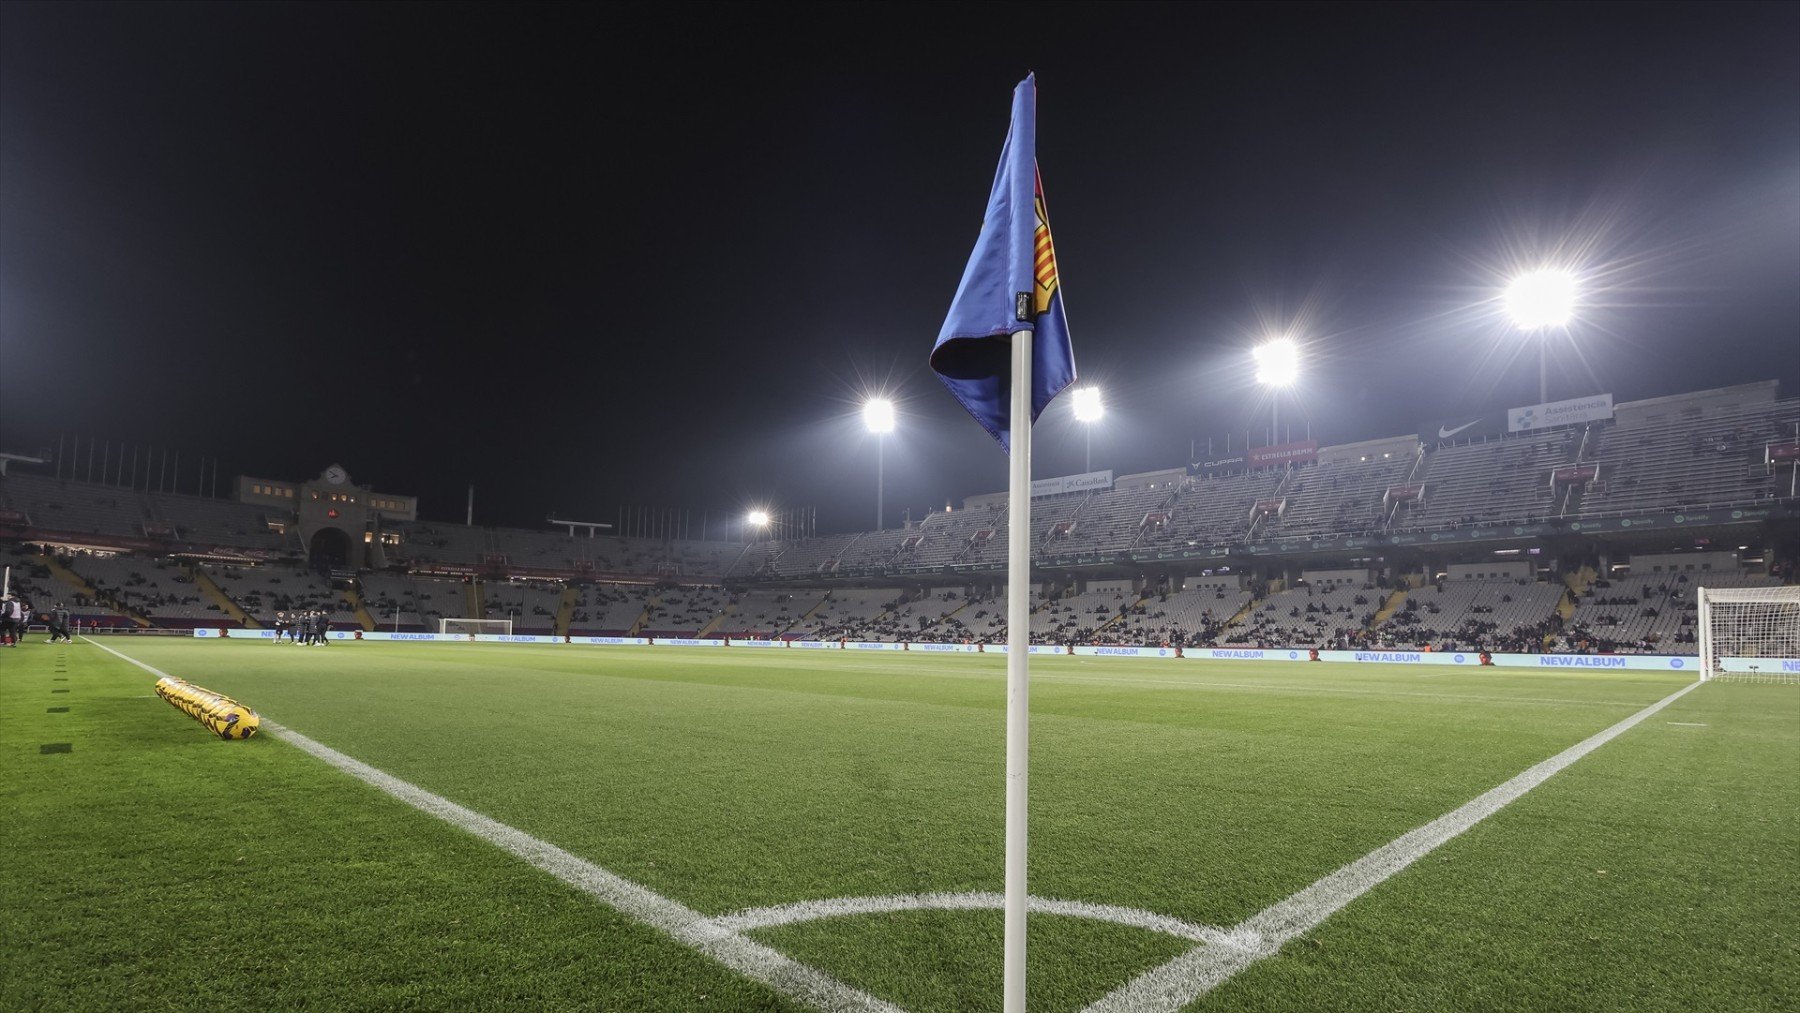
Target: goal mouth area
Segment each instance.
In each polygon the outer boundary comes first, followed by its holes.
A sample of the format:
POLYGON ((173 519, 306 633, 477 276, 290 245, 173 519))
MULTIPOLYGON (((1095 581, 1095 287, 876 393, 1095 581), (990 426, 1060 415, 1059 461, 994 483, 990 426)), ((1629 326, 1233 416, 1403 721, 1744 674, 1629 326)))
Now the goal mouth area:
POLYGON ((1699 588, 1697 597, 1701 680, 1800 684, 1800 585, 1753 588, 1699 588))
POLYGON ((459 635, 473 638, 479 635, 502 635, 509 636, 513 634, 513 620, 507 619, 439 618, 439 633, 445 635, 459 635))

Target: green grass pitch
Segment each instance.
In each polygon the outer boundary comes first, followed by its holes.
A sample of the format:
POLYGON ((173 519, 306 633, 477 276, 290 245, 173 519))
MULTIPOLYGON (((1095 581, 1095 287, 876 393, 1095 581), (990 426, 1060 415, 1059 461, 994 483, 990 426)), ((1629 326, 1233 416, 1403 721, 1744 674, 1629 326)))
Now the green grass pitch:
MULTIPOLYGON (((150 692, 154 677, 88 644, 0 649, 0 1009, 159 1008, 781 1010, 804 1008, 454 827, 415 810, 271 736, 224 743, 150 692)), ((265 718, 586 859, 709 916, 825 898, 1001 890, 1003 657, 734 650, 346 643, 311 649, 253 643, 111 637, 108 646, 256 708, 265 718)), ((1800 687, 1712 683, 1696 689, 1195 1002, 1203 1010, 1800 1010, 1800 687)), ((1034 657, 1030 877, 1034 896, 1131 907, 1204 925, 1230 926, 1682 687, 1667 675, 1034 657)), ((910 1011, 998 1010, 1001 915, 987 911, 893 911, 752 930, 751 938, 910 1011)), ((1031 917, 1031 1008, 1076 1011, 1193 944, 1138 928, 1051 914, 1031 917)))

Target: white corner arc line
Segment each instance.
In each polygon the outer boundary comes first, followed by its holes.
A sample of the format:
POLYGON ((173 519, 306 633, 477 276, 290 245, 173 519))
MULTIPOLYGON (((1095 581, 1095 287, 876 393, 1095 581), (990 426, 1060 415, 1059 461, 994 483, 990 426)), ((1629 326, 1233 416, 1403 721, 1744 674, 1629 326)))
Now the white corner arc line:
MULTIPOLYGON (((832 1013, 902 1013, 900 1008, 852 987, 815 968, 796 961, 673 900, 566 851, 386 773, 273 722, 264 719, 261 729, 423 812, 436 817, 494 845, 586 893, 636 921, 656 929, 741 974, 764 983, 788 997, 832 1013)), ((88 642, 158 677, 169 675, 164 672, 85 636, 88 642)))
POLYGON ((1317 927, 1334 913, 1418 860, 1590 753, 1650 717, 1701 685, 1696 681, 1606 729, 1541 762, 1447 814, 1404 835, 1238 924, 1232 933, 1261 941, 1252 947, 1199 946, 1143 974, 1087 1007, 1084 1013, 1174 1013, 1260 960, 1275 955, 1287 942, 1317 927))
MULTIPOLYGON (((931 893, 836 898, 804 901, 785 905, 748 909, 713 919, 716 925, 736 931, 750 931, 829 918, 922 910, 963 911, 1004 909, 1004 894, 993 892, 937 892, 931 893)), ((1261 943, 1257 937, 1185 921, 1136 908, 1036 897, 1028 898, 1028 913, 1065 916, 1112 923, 1212 945, 1252 947, 1261 943)))

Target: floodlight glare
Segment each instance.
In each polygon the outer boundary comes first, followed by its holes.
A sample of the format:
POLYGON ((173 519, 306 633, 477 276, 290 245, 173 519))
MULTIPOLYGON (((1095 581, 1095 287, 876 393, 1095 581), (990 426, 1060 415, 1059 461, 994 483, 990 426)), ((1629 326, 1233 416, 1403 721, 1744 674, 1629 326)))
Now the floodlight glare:
POLYGON ((747 520, 749 524, 755 527, 767 527, 771 520, 769 513, 765 510, 757 509, 749 512, 747 516, 747 520))
POLYGON ((1275 387, 1285 387, 1293 385, 1297 380, 1299 369, 1299 346, 1292 338, 1281 337, 1269 340, 1253 349, 1253 356, 1256 366, 1256 379, 1259 384, 1275 387))
POLYGON ((877 434, 885 434, 893 431, 896 426, 896 414, 893 402, 885 398, 874 398, 866 402, 863 407, 863 419, 869 432, 877 434))
POLYGON ((1073 393, 1073 407, 1075 418, 1082 422, 1098 422, 1104 414, 1101 392, 1097 387, 1088 386, 1075 389, 1073 393))
POLYGON ((1519 276, 1509 285, 1504 294, 1505 308, 1517 327, 1528 331, 1549 327, 1560 327, 1567 323, 1572 315, 1577 297, 1578 285, 1575 276, 1566 270, 1554 268, 1544 268, 1519 276))

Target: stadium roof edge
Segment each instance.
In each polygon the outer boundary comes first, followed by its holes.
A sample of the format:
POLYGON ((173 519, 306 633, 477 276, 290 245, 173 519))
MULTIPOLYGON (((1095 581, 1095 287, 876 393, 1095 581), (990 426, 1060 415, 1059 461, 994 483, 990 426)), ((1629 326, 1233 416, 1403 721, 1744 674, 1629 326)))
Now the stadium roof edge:
POLYGON ((1614 411, 1626 409, 1637 410, 1698 400, 1711 400, 1735 397, 1748 397, 1751 403, 1773 402, 1779 398, 1779 380, 1770 379, 1722 387, 1617 403, 1614 411))

